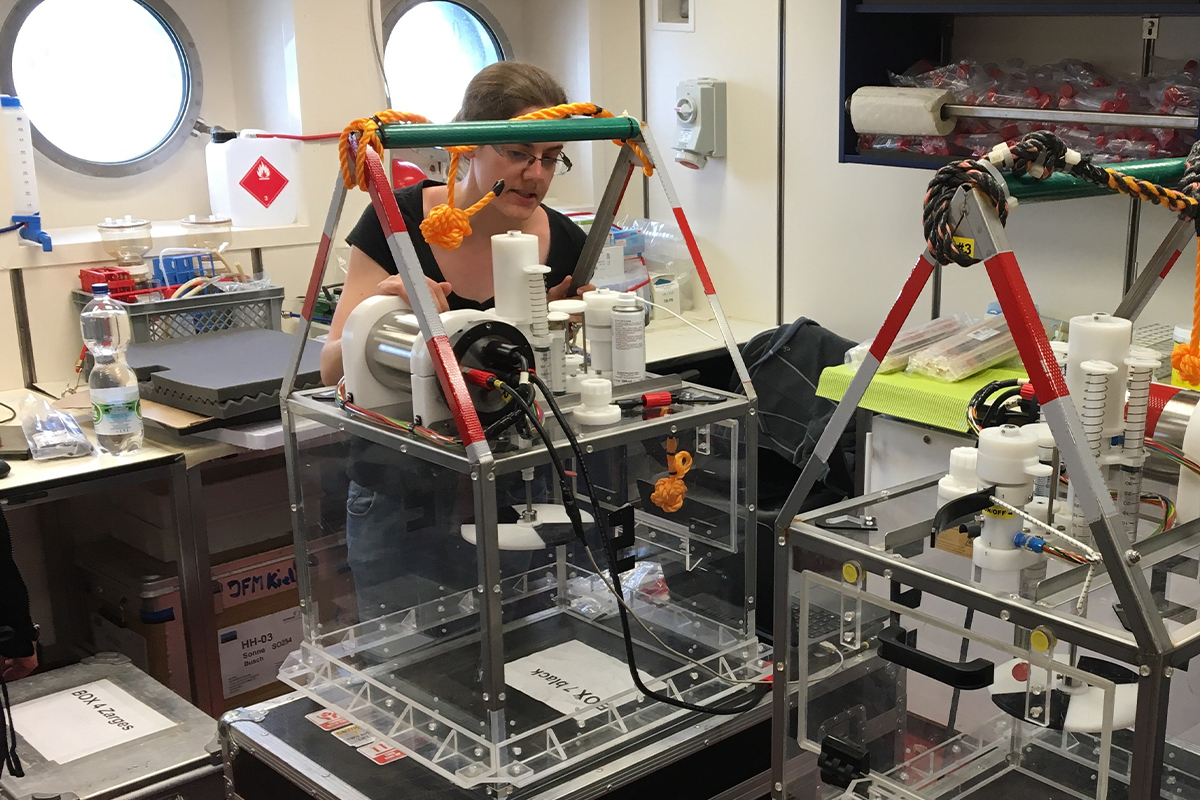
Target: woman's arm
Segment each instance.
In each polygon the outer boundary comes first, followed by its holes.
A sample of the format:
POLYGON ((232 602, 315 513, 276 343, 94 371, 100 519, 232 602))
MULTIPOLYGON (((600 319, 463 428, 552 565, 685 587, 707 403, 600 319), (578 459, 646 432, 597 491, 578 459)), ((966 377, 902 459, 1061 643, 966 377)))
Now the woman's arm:
MULTIPOLYGON (((335 385, 343 375, 341 340, 346 321, 353 310, 367 297, 383 294, 395 295, 407 300, 407 294, 399 276, 392 275, 362 251, 352 246, 345 282, 332 319, 329 333, 322 349, 320 371, 323 384, 329 386, 335 385)), ((427 277, 426 281, 429 285, 440 313, 449 309, 447 298, 451 290, 450 284, 436 282, 427 277)))

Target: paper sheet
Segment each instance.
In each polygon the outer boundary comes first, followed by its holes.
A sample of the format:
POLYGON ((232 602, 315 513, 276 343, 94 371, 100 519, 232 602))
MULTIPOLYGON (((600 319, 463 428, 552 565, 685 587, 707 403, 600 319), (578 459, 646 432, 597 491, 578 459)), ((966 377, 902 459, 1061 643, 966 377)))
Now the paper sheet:
POLYGON ((64 764, 169 728, 177 724, 105 679, 22 703, 12 708, 12 716, 17 733, 47 760, 64 764))
MULTIPOLYGON (((564 714, 571 714, 590 707, 596 711, 579 716, 583 720, 607 708, 602 701, 634 687, 627 665, 622 661, 578 641, 568 641, 505 664, 506 684, 564 714)), ((653 687, 655 679, 640 669, 638 675, 646 685, 653 687)))

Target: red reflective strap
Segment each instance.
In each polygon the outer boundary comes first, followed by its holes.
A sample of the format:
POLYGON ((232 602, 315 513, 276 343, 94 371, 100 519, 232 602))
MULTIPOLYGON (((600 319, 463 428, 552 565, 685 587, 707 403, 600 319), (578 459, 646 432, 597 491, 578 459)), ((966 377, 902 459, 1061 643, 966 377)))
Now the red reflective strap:
POLYGON ((682 233, 706 295, 715 295, 716 292, 702 258, 695 237, 681 208, 675 207, 673 211, 682 233))
POLYGON ((1177 249, 1167 261, 1160 273, 1160 278, 1165 278, 1171 270, 1182 253, 1177 249))
POLYGON ((882 362, 911 311, 924 287, 936 267, 926 252, 922 253, 889 313, 869 349, 870 353, 877 361, 882 362))
POLYGON ((311 320, 313 311, 320 289, 322 278, 325 271, 326 262, 331 246, 331 238, 327 233, 323 233, 320 240, 309 285, 307 289, 301 315, 307 320, 311 320))
POLYGON ((1152 382, 1150 386, 1145 435, 1151 437, 1155 435, 1156 427, 1166 405, 1173 396, 1181 391, 1181 387, 1156 382, 1152 382))
POLYGON ((985 262, 988 274, 1014 340, 1039 402, 1044 405, 1068 394, 1067 387, 1016 259, 1011 250, 997 254, 985 262))
POLYGON ((644 394, 642 398, 643 403, 646 408, 654 408, 670 406, 672 403, 672 398, 670 392, 655 392, 644 394))
POLYGON ((373 150, 369 150, 365 160, 369 178, 368 185, 371 199, 384 231, 385 237, 398 233, 407 233, 407 228, 399 209, 379 156, 373 150))
POLYGON ((470 445, 484 438, 483 430, 474 407, 471 403, 465 381, 449 340, 445 335, 436 336, 427 343, 441 387, 464 445, 470 445), (460 398, 466 400, 465 404, 458 402, 460 398))

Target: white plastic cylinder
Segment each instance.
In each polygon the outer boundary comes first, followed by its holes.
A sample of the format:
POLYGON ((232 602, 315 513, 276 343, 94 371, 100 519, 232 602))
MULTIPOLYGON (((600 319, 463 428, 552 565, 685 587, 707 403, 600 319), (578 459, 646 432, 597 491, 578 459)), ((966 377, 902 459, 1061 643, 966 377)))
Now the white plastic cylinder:
POLYGON ((597 426, 613 424, 621 419, 621 409, 612 402, 612 382, 603 378, 585 378, 580 383, 579 390, 581 398, 581 405, 575 408, 573 412, 576 421, 581 424, 597 426))
POLYGON ((977 491, 978 483, 976 475, 977 449, 973 447, 958 447, 951 450, 948 473, 939 480, 937 504, 939 508, 954 500, 977 491))
POLYGON ((294 224, 297 216, 301 184, 297 160, 298 142, 287 140, 254 137, 256 131, 246 130, 227 141, 209 141, 205 149, 211 211, 215 216, 231 218, 235 227, 272 227, 294 224))
MULTIPOLYGON (((1075 399, 1077 409, 1083 414, 1084 375, 1081 365, 1086 361, 1104 361, 1114 365, 1123 364, 1130 347, 1132 322, 1103 312, 1074 317, 1070 321, 1067 368, 1065 374, 1068 389, 1075 399)), ((1123 430, 1123 416, 1121 404, 1115 402, 1107 405, 1103 418, 1102 435, 1108 437, 1119 436, 1123 430)), ((1108 395, 1114 398, 1124 397, 1126 382, 1125 373, 1121 371, 1110 377, 1108 384, 1108 395)))
POLYGON ((567 391, 566 378, 566 345, 567 325, 569 321, 569 315, 564 312, 548 312, 548 323, 551 340, 550 350, 551 358, 551 372, 548 380, 554 394, 559 395, 563 394, 567 391))
POLYGON ((1103 439, 1107 432, 1106 427, 1109 407, 1120 407, 1118 402, 1109 402, 1109 396, 1118 397, 1123 396, 1124 385, 1121 386, 1121 394, 1117 394, 1114 390, 1118 375, 1123 375, 1114 364, 1103 360, 1087 360, 1078 365, 1081 378, 1080 394, 1076 402, 1080 409, 1080 418, 1093 458, 1099 458, 1103 439))
MULTIPOLYGON (((1031 431, 1038 439, 1038 459, 1041 464, 1051 467, 1054 457, 1055 449, 1055 443, 1051 429, 1047 423, 1034 423, 1022 426, 1023 430, 1031 431)), ((1055 489, 1054 482, 1057 476, 1048 475, 1034 480, 1034 497, 1048 497, 1055 489)))
POLYGON ((565 379, 564 383, 567 393, 576 393, 580 391, 580 384, 586 374, 583 368, 583 355, 573 353, 566 355, 564 359, 565 379))
POLYGON ((592 371, 604 375, 610 375, 612 371, 612 310, 617 302, 619 294, 607 289, 598 289, 582 295, 586 305, 584 316, 592 371))
POLYGON ((539 256, 539 241, 537 236, 516 231, 491 236, 495 314, 500 318, 518 327, 527 327, 531 320, 528 284, 525 267, 538 266, 539 256))
MULTIPOLYGON (((1177 510, 1177 525, 1200 517, 1200 477, 1186 467, 1180 467, 1180 474, 1176 504, 1177 510)), ((1200 414, 1193 414, 1189 419, 1183 439, 1183 453, 1193 460, 1200 455, 1200 414)))
POLYGON ((13 205, 11 214, 24 216, 38 214, 40 206, 34 161, 34 150, 28 116, 17 97, 2 95, 0 99, 0 115, 3 119, 5 144, 8 158, 9 175, 13 205))
MULTIPOLYGON (((1015 507, 1022 508, 1031 500, 1034 476, 1047 470, 1038 463, 1038 435, 1033 431, 1009 425, 983 429, 980 433, 976 469, 979 482, 984 485, 995 485, 998 498, 1015 507)), ((1001 507, 985 510, 982 531, 973 548, 973 563, 982 569, 1009 572, 1025 568, 1037 562, 1038 555, 1017 547, 1013 538, 1024 529, 1024 521, 1012 512, 1001 507)))
POLYGON ((643 380, 645 376, 645 315, 639 298, 634 293, 622 293, 611 312, 612 338, 613 383, 619 385, 643 380))
POLYGON ((550 268, 542 265, 526 266, 524 272, 526 282, 527 302, 529 314, 531 334, 535 337, 549 336, 547 300, 544 275, 550 273, 550 268))

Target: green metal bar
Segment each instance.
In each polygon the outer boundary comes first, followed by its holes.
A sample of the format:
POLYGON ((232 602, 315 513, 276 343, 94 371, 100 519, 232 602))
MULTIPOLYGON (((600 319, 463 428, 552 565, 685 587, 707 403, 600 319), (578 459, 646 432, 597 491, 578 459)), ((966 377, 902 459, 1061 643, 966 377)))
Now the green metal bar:
POLYGON ((443 124, 388 124, 381 127, 381 140, 386 149, 421 147, 580 141, 614 139, 625 140, 640 136, 640 126, 637 120, 625 117, 607 118, 579 118, 555 120, 487 121, 474 121, 443 124))
MULTIPOLYGON (((1071 199, 1116 194, 1111 190, 1078 179, 1064 173, 1057 173, 1044 180, 1035 180, 1027 176, 1017 177, 1006 175, 1005 180, 1012 195, 1023 202, 1030 202, 1071 199)), ((1171 188, 1176 187, 1181 179, 1185 169, 1185 160, 1181 158, 1111 164, 1112 168, 1133 177, 1171 188)))

